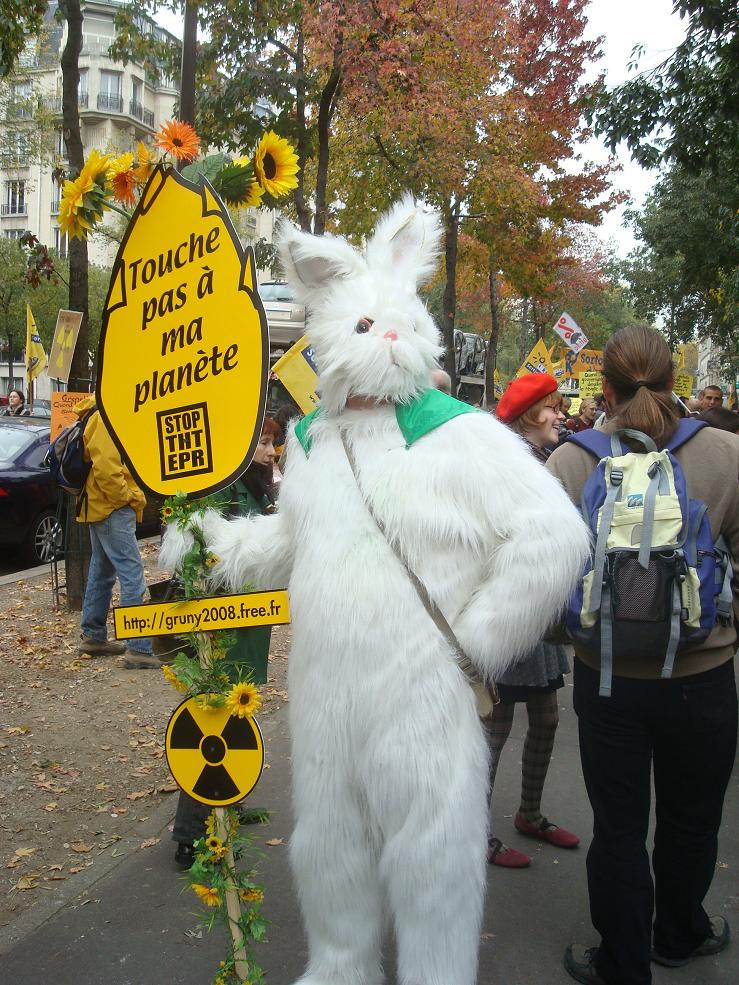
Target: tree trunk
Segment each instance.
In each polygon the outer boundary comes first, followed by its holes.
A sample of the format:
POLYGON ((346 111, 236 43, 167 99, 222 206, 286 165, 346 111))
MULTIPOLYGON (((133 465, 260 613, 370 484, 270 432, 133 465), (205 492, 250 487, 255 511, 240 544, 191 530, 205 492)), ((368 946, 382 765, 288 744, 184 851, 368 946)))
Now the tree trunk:
POLYGON ((525 295, 522 302, 520 331, 519 334, 519 365, 522 363, 529 350, 528 339, 528 323, 530 299, 525 295))
POLYGON ((298 32, 296 49, 297 53, 296 64, 296 109, 297 131, 297 151, 300 168, 298 175, 298 186, 295 191, 294 198, 299 223, 302 231, 311 232, 311 211, 306 201, 305 190, 305 164, 308 158, 308 126, 306 118, 306 95, 305 72, 304 36, 301 25, 298 32))
POLYGON ((459 232, 459 202, 454 196, 445 215, 445 269, 446 279, 443 297, 442 335, 445 352, 445 369, 451 378, 452 394, 456 394, 458 383, 456 365, 456 357, 454 341, 454 332, 456 308, 456 268, 459 232))
POLYGON ((488 260, 489 264, 489 299, 491 318, 491 327, 485 361, 485 369, 484 374, 487 403, 491 405, 495 398, 494 379, 494 373, 497 363, 497 351, 500 333, 500 323, 497 286, 498 274, 492 254, 489 254, 488 260))
MULTIPOLYGON (((63 132, 68 161, 73 174, 78 174, 84 165, 84 154, 80 129, 78 104, 79 68, 78 61, 83 42, 83 21, 80 0, 60 0, 59 7, 67 22, 68 30, 67 40, 61 59, 63 87, 62 98, 63 132)), ((88 333, 88 253, 86 240, 70 239, 68 252, 69 266, 69 309, 82 312, 82 321, 71 365, 69 389, 91 390, 89 374, 88 333)), ((67 599, 67 606, 70 611, 81 611, 84 594, 86 573, 90 550, 87 524, 78 524, 68 509, 68 527, 67 534, 69 547, 65 563, 67 599)))
POLYGON ((184 7, 184 22, 182 48, 179 111, 179 119, 195 127, 195 87, 198 19, 197 14, 197 3, 192 0, 185 0, 184 7))
MULTIPOLYGON (((78 174, 84 165, 84 155, 79 122, 78 101, 79 72, 78 61, 83 41, 83 21, 80 0, 60 0, 59 7, 67 21, 68 29, 67 41, 61 59, 63 85, 62 104, 64 141, 72 174, 78 174)), ((70 371, 70 388, 90 389, 88 343, 88 255, 86 240, 70 239, 68 252, 69 262, 69 309, 82 312, 83 316, 70 371)))
POLYGON ((328 204, 326 200, 329 158, 330 127, 341 84, 341 47, 338 41, 334 54, 334 67, 322 92, 319 104, 318 121, 318 157, 315 199, 314 235, 324 235, 328 212, 328 204))

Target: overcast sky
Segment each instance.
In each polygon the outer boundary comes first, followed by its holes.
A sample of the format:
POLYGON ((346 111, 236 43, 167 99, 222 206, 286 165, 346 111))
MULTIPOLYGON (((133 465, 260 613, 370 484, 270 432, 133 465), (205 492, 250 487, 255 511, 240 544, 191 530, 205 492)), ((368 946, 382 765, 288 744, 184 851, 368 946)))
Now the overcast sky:
MULTIPOLYGON (((684 36, 684 21, 672 13, 672 0, 592 0, 588 6, 588 20, 587 37, 603 36, 603 56, 589 72, 587 77, 593 77, 600 71, 606 72, 607 85, 614 86, 627 79, 627 65, 632 48, 641 42, 645 47, 645 53, 640 63, 641 68, 652 67, 667 57, 684 36)), ((616 177, 615 186, 631 195, 634 205, 639 206, 655 180, 655 172, 644 170, 633 163, 625 147, 616 156, 623 169, 616 177)), ((607 241, 612 240, 618 252, 623 256, 634 244, 632 232, 621 225, 624 208, 629 206, 623 206, 606 216, 599 234, 607 241)), ((596 139, 582 147, 583 157, 600 163, 606 161, 608 154, 604 146, 596 139)), ((181 37, 181 17, 164 11, 157 17, 161 25, 181 37)))

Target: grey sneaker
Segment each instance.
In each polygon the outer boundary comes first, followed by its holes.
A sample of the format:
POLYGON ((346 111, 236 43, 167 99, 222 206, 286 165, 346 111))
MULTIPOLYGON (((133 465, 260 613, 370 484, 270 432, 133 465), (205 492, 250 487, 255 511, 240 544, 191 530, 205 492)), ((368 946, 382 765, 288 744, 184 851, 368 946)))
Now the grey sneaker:
POLYGON ((157 656, 139 651, 133 651, 129 649, 125 653, 119 665, 124 669, 161 669, 163 663, 157 656))
POLYGON ((672 958, 662 955, 653 948, 651 952, 651 960, 663 966, 675 968, 684 966, 691 962, 695 957, 716 955, 728 946, 730 939, 730 930, 727 920, 721 916, 710 917, 711 932, 702 943, 689 956, 682 958, 672 958))
POLYGON ((126 644, 108 640, 102 641, 96 640, 86 636, 83 633, 78 649, 79 654, 88 654, 94 656, 102 656, 106 655, 115 656, 121 656, 126 650, 126 644))

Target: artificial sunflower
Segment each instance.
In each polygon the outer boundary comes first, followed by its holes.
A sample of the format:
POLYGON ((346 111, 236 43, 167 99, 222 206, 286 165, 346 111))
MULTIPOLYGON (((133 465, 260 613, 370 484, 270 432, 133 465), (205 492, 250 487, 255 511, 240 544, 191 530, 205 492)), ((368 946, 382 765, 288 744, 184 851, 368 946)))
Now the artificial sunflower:
POLYGON ((80 173, 80 178, 85 177, 89 177, 95 183, 101 176, 105 176, 107 172, 111 156, 107 154, 101 154, 98 150, 92 149, 80 173))
POLYGON ((165 679, 168 683, 180 691, 186 692, 188 689, 186 685, 178 678, 176 674, 169 665, 162 665, 162 672, 165 679))
POLYGON ((205 558, 205 563, 206 567, 211 568, 215 566, 219 562, 220 558, 214 554, 210 554, 205 558))
POLYGON ((226 706, 230 709, 231 715, 242 718, 254 715, 259 709, 262 703, 260 694, 255 685, 249 682, 239 682, 233 686, 226 698, 226 706))
POLYGON ((262 890, 256 887, 249 889, 243 889, 239 891, 239 897, 243 902, 260 903, 264 901, 264 894, 262 890))
POLYGON ((136 182, 140 185, 145 184, 150 176, 153 169, 157 162, 157 158, 155 153, 147 147, 143 141, 137 142, 136 165, 134 171, 136 182))
POLYGON ((207 836, 205 844, 211 854, 217 858, 221 858, 225 853, 225 848, 221 839, 214 834, 207 836))
POLYGON ((194 883, 190 886, 198 896, 207 906, 212 907, 219 906, 221 902, 220 896, 217 890, 202 884, 194 883))
POLYGON ((198 155, 200 147, 200 140, 192 126, 184 121, 170 120, 162 124, 159 132, 155 138, 158 147, 178 160, 191 161, 198 155))
POLYGON ((286 194, 298 185, 297 176, 299 169, 297 155, 289 142, 272 131, 268 131, 261 139, 254 156, 254 168, 257 179, 264 191, 276 198, 286 194))
POLYGON ((222 193, 228 205, 235 208, 259 207, 264 194, 264 190, 254 176, 254 170, 253 165, 249 157, 243 156, 234 159, 229 170, 238 178, 240 172, 243 177, 242 181, 223 182, 222 175, 222 193))
POLYGON ((122 204, 131 207, 135 205, 136 201, 135 191, 136 181, 134 166, 134 154, 127 152, 114 159, 108 167, 107 176, 113 190, 115 199, 122 204))
POLYGON ((161 509, 161 517, 164 522, 168 520, 174 515, 174 511, 172 507, 167 505, 161 509))
POLYGON ((83 170, 77 178, 65 182, 59 211, 59 225, 61 230, 72 238, 85 239, 90 231, 98 222, 109 207, 108 198, 109 193, 105 186, 104 178, 99 182, 92 176, 92 172, 83 170))
POLYGON ((216 821, 215 815, 212 811, 208 816, 205 822, 206 833, 208 837, 212 837, 215 835, 215 831, 216 821))

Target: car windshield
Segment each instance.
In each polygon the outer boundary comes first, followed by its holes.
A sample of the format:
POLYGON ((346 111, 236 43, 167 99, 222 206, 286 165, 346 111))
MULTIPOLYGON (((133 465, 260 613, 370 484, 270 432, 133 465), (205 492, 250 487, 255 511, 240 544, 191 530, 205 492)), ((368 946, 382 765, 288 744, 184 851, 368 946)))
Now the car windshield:
POLYGON ((285 283, 267 283, 259 285, 259 295, 263 301, 269 301, 292 302, 293 298, 290 287, 285 283))
POLYGON ((0 429, 0 466, 7 467, 14 462, 20 453, 32 443, 35 437, 35 433, 28 431, 24 428, 5 427, 0 429))

